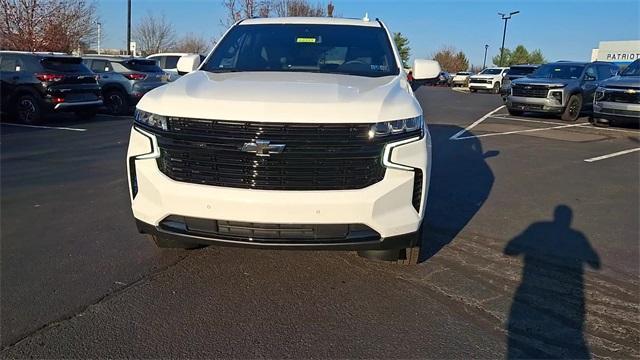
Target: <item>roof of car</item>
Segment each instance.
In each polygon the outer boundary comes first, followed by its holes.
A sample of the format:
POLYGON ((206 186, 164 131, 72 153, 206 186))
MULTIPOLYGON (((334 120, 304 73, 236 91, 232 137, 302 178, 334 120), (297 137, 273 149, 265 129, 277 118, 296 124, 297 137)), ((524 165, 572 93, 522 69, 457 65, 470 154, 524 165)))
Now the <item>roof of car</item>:
POLYGON ((515 64, 510 66, 512 67, 510 68, 519 67, 538 67, 541 65, 539 64, 515 64))
POLYGON ((172 52, 169 52, 165 53, 160 53, 152 54, 146 57, 147 59, 155 57, 164 56, 177 56, 194 55, 198 55, 200 54, 192 53, 184 53, 172 52))
POLYGON ((77 56, 59 52, 36 52, 20 51, 4 50, 0 50, 0 54, 11 54, 32 55, 42 57, 77 57, 77 56))
POLYGON ((108 56, 102 55, 85 55, 87 56, 82 56, 83 59, 91 59, 106 60, 120 62, 118 61, 135 60, 147 60, 146 58, 140 57, 135 57, 123 55, 124 56, 106 55, 108 56))
POLYGON ((380 22, 373 20, 354 19, 344 18, 322 17, 280 17, 278 18, 261 18, 247 19, 240 22, 239 25, 251 25, 274 24, 307 24, 330 25, 345 25, 358 26, 381 27, 380 22))

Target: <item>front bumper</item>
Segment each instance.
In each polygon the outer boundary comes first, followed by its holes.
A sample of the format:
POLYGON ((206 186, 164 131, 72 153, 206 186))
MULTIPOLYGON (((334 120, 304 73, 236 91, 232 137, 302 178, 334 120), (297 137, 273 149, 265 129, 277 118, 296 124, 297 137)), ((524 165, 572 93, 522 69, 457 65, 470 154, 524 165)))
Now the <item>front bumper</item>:
POLYGON ((103 100, 95 100, 93 101, 71 102, 67 102, 59 103, 54 105, 52 104, 53 109, 57 111, 69 111, 88 110, 97 109, 103 105, 103 100))
POLYGON ((157 143, 154 135, 134 127, 131 133, 128 154, 128 171, 133 213, 142 232, 177 237, 196 242, 214 242, 232 245, 267 247, 292 247, 346 249, 378 249, 406 247, 405 241, 418 231, 423 219, 430 174, 430 137, 426 129, 424 137, 410 142, 404 141, 388 144, 385 150, 385 163, 387 167, 383 180, 363 189, 322 191, 282 191, 230 188, 181 182, 170 179, 157 168, 157 143), (160 227, 161 222, 170 216, 179 216, 206 219, 272 224, 364 224, 379 233, 379 239, 362 242, 356 242, 299 244, 291 242, 257 244, 250 241, 233 241, 182 234, 166 230, 160 227), (421 169, 423 178, 419 211, 412 205, 415 169, 421 169))
POLYGON ((495 87, 494 86, 493 82, 489 83, 478 83, 470 82, 469 84, 469 88, 472 89, 476 89, 491 90, 495 87))
POLYGON ((562 113, 564 110, 564 106, 556 100, 552 98, 541 98, 525 97, 513 96, 511 95, 507 97, 507 101, 506 103, 508 108, 511 109, 523 111, 537 112, 552 113, 562 113))
POLYGON ((601 102, 595 101, 593 107, 593 119, 604 119, 622 122, 623 121, 640 123, 640 104, 631 103, 609 102, 601 102))

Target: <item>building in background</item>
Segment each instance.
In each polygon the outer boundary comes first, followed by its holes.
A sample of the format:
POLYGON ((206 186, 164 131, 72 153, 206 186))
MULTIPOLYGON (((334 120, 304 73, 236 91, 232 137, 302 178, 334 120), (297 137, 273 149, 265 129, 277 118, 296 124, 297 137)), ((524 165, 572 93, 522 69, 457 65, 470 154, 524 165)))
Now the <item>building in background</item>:
POLYGON ((640 40, 631 40, 627 41, 601 41, 598 48, 592 50, 591 61, 606 61, 613 62, 619 65, 627 65, 635 60, 640 58, 640 40))

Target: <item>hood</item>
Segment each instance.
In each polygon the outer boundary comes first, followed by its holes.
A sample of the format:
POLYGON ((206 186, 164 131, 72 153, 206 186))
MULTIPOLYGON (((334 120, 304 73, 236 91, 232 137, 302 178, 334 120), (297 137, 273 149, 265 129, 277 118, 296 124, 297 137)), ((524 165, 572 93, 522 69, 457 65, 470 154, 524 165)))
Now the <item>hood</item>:
POLYGON ((167 116, 228 120, 272 122, 322 122, 326 123, 363 122, 367 123, 413 117, 420 115, 422 111, 409 86, 400 76, 390 76, 376 78, 346 75, 292 72, 252 72, 214 73, 197 71, 184 76, 172 83, 152 90, 141 99, 137 107, 142 110, 167 116))
POLYGON ((604 87, 623 88, 631 88, 640 89, 640 76, 616 76, 603 81, 599 85, 604 87))
POLYGON ((577 79, 558 79, 536 78, 532 78, 524 77, 522 78, 516 79, 512 81, 512 85, 520 84, 537 85, 543 85, 547 86, 552 87, 566 86, 572 84, 578 84, 579 80, 577 79))

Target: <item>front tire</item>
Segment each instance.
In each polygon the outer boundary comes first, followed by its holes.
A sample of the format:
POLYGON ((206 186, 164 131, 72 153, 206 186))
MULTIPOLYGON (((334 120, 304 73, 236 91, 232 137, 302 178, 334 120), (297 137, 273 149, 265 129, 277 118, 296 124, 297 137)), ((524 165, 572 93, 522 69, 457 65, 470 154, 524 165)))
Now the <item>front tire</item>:
POLYGON ((38 100, 32 95, 27 94, 19 97, 16 105, 15 112, 19 122, 26 124, 36 124, 41 121, 43 116, 42 109, 38 100))
POLYGON ((494 94, 499 94, 501 86, 500 82, 495 82, 492 91, 494 94))
POLYGON ((477 92, 477 89, 470 88, 470 92, 474 93, 477 92))
POLYGON ((561 116, 561 120, 569 122, 575 122, 579 118, 582 105, 582 96, 578 94, 573 94, 569 99, 566 107, 564 111, 561 116))

